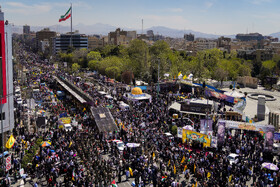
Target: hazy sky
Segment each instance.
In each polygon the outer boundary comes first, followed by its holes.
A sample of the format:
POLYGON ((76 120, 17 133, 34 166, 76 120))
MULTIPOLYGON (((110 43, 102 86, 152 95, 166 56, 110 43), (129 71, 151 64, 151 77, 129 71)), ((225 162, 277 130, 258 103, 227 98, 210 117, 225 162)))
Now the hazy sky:
MULTIPOLYGON (((141 19, 144 19, 144 29, 153 26, 164 26, 177 29, 191 29, 197 31, 214 34, 233 34, 251 32, 259 32, 263 34, 269 34, 280 31, 280 0, 72 0, 73 6, 73 26, 81 23, 87 25, 98 23, 108 24, 119 27, 141 29, 141 19)), ((69 25, 69 21, 59 23, 58 20, 61 15, 65 14, 69 7, 71 1, 67 0, 0 0, 0 4, 5 14, 5 18, 16 25, 22 25, 26 24, 34 26, 47 26, 56 24, 69 25)))

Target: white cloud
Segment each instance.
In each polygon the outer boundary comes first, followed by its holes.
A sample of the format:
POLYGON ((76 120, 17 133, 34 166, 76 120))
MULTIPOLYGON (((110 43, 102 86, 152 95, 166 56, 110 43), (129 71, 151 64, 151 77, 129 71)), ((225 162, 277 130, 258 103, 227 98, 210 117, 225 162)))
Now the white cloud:
POLYGON ((27 15, 35 15, 49 12, 51 9, 51 5, 43 3, 39 4, 27 5, 22 3, 16 2, 7 2, 6 4, 8 8, 3 8, 5 12, 10 13, 17 13, 27 15))

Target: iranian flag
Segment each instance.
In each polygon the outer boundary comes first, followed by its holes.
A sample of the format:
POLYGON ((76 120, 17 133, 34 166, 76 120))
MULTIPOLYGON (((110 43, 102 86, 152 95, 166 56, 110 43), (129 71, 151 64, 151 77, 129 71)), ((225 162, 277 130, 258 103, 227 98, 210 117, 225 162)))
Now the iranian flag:
POLYGON ((64 14, 66 15, 62 15, 59 20, 59 22, 64 21, 71 17, 72 11, 72 7, 70 7, 66 13, 64 14))
POLYGON ((114 179, 112 182, 112 186, 114 187, 118 187, 114 179))

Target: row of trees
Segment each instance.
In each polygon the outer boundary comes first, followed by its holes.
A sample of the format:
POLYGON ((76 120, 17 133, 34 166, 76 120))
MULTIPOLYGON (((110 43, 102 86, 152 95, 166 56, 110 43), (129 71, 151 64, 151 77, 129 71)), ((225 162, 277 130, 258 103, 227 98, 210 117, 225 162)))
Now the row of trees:
POLYGON ((198 52, 195 56, 186 55, 186 53, 173 50, 170 47, 165 41, 157 41, 151 46, 140 40, 136 39, 131 42, 128 47, 120 46, 113 46, 109 45, 94 51, 89 51, 85 49, 76 50, 72 52, 64 53, 59 53, 60 60, 73 64, 74 71, 81 67, 96 70, 100 73, 106 75, 111 78, 115 78, 120 81, 124 72, 133 72, 136 79, 140 79, 149 82, 157 82, 158 69, 161 78, 163 78, 165 73, 169 73, 172 78, 177 77, 180 71, 183 75, 192 73, 194 78, 201 80, 205 78, 215 79, 220 81, 229 80, 234 80, 239 76, 245 76, 250 75, 253 68, 252 63, 243 59, 237 58, 237 54, 233 53, 228 54, 218 49, 212 49, 198 52))

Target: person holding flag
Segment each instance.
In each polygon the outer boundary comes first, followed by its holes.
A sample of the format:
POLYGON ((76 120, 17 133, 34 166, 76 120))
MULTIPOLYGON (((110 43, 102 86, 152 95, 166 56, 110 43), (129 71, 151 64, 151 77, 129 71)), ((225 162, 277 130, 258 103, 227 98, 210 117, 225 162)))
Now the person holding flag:
POLYGON ((181 161, 181 164, 184 163, 185 159, 186 159, 184 155, 181 161))
POLYGON ((10 149, 14 146, 15 140, 14 136, 12 134, 6 143, 6 148, 10 149))

